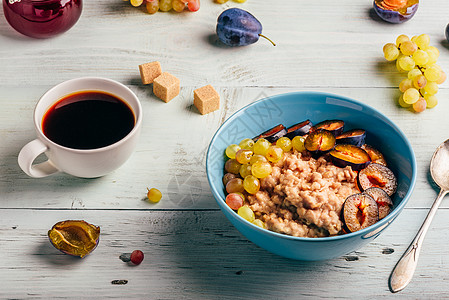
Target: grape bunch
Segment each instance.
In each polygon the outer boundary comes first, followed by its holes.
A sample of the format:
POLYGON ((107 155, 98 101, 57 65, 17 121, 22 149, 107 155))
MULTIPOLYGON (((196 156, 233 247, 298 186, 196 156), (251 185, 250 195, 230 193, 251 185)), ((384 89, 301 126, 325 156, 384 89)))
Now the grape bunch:
MULTIPOLYGON (((215 0, 216 3, 223 4, 229 1, 230 0, 215 0)), ((243 3, 247 1, 248 0, 234 0, 234 2, 243 3)))
MULTIPOLYGON (((173 10, 177 12, 182 12, 186 9, 193 12, 198 11, 200 7, 200 0, 129 0, 134 7, 138 7, 142 5, 146 5, 146 9, 149 14, 153 14, 159 11, 167 12, 173 10)), ((123 1, 129 1, 125 0, 123 1)))
POLYGON ((295 136, 292 140, 287 137, 282 137, 273 143, 264 138, 260 138, 255 142, 251 139, 247 138, 242 140, 239 144, 231 144, 226 148, 225 153, 227 160, 224 167, 225 173, 222 179, 227 195, 225 200, 227 205, 243 218, 254 224, 266 229, 266 225, 262 220, 255 218, 255 214, 248 205, 248 195, 254 195, 261 189, 261 179, 269 176, 272 172, 272 163, 277 163, 283 158, 284 154, 293 149, 297 151, 305 151, 304 141, 306 137, 300 136, 295 136))
POLYGON ((412 107, 415 112, 421 112, 429 108, 435 107, 438 103, 436 95, 438 91, 438 85, 443 83, 446 79, 446 75, 439 65, 436 64, 439 56, 439 50, 435 47, 430 45, 430 39, 427 34, 423 34, 410 38, 403 34, 398 36, 395 43, 388 43, 384 45, 383 50, 385 59, 389 61, 396 61, 396 66, 399 72, 407 72, 407 77, 400 82, 399 89, 402 93, 399 99, 399 106, 406 108, 412 107))

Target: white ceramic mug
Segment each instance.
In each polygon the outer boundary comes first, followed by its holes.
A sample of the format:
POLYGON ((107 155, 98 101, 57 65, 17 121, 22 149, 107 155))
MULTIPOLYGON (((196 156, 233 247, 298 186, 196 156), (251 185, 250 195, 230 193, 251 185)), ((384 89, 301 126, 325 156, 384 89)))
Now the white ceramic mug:
POLYGON ((37 178, 44 177, 59 172, 64 172, 78 177, 89 178, 99 177, 107 174, 121 166, 131 155, 135 147, 140 131, 142 120, 142 110, 141 105, 137 97, 129 88, 122 84, 113 80, 95 77, 84 77, 66 81, 59 84, 49 90, 41 97, 36 106, 34 112, 34 124, 37 135, 37 139, 30 142, 23 147, 18 156, 18 162, 20 167, 27 175, 37 178), (135 118, 135 124, 133 129, 123 138, 117 142, 105 147, 85 150, 68 148, 55 143, 45 136, 42 129, 42 121, 45 114, 50 107, 62 98, 75 92, 81 92, 83 91, 96 91, 109 93, 122 100, 131 108, 135 118), (41 163, 34 164, 35 159, 43 153, 47 156, 48 160, 41 163))

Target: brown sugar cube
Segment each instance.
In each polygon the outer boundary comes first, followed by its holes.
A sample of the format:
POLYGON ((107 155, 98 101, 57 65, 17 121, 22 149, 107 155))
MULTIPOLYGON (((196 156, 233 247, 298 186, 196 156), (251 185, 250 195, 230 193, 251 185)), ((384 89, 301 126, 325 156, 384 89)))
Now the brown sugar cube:
POLYGON ((212 112, 219 109, 220 97, 218 93, 211 85, 208 85, 194 90, 194 104, 202 115, 212 112))
POLYGON ((158 61, 154 61, 154 62, 147 63, 140 65, 139 66, 140 73, 142 82, 144 84, 149 84, 153 83, 154 79, 162 74, 161 66, 159 62, 158 61))
POLYGON ((180 80, 174 76, 167 72, 161 73, 161 75, 154 79, 153 86, 153 92, 157 97, 166 102, 168 102, 178 95, 180 92, 180 80))

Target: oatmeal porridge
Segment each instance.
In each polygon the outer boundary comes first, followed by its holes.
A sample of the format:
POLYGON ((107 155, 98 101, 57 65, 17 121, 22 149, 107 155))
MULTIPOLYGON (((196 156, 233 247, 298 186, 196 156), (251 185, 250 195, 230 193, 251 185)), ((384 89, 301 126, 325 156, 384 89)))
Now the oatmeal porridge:
POLYGON ((341 210, 346 197, 359 192, 356 185, 357 174, 350 167, 340 168, 335 166, 323 157, 315 159, 306 152, 293 151, 285 154, 282 160, 274 164, 271 175, 261 179, 261 188, 256 194, 248 196, 249 205, 257 217, 263 220, 269 230, 294 236, 309 237, 319 237, 338 234, 342 228, 340 217, 341 210))

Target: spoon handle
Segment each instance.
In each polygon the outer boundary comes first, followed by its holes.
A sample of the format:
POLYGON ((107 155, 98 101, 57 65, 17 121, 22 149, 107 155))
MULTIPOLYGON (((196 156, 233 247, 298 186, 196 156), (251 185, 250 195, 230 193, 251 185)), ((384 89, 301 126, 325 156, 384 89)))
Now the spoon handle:
POLYGON ((420 229, 412 242, 396 265, 392 272, 390 276, 389 283, 391 292, 395 293, 400 291, 406 287, 412 278, 417 265, 419 255, 422 247, 422 243, 433 218, 442 200, 448 191, 441 189, 420 229))

